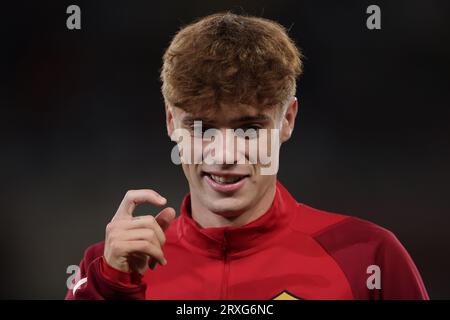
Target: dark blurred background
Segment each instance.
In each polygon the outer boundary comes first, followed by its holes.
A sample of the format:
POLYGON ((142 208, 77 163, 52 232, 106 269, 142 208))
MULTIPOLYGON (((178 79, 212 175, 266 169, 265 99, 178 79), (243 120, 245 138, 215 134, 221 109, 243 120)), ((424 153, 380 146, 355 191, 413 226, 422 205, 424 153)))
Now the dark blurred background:
MULTIPOLYGON (((435 299, 450 298, 450 197, 449 193, 450 167, 449 89, 450 79, 450 2, 445 0, 395 1, 300 1, 296 0, 248 1, 22 1, 2 3, 1 21, 0 124, 0 207, 0 298, 61 299, 66 295, 67 265, 78 264, 86 247, 103 239, 105 228, 126 191, 133 188, 154 188, 169 199, 169 204, 178 208, 187 188, 181 169, 170 162, 171 144, 166 134, 159 76, 162 53, 178 28, 198 17, 225 10, 262 16, 276 20, 285 25, 306 56, 304 74, 298 84, 300 110, 294 137, 283 148, 279 178, 299 201, 321 209, 357 216, 374 222, 393 231, 409 251, 421 272, 431 297, 435 299), (382 30, 371 31, 366 28, 366 7, 375 3, 381 7, 382 30), (69 31, 66 27, 66 8, 71 4, 80 5, 82 30, 69 31)), ((152 212, 153 208, 144 206, 140 212, 152 212)))

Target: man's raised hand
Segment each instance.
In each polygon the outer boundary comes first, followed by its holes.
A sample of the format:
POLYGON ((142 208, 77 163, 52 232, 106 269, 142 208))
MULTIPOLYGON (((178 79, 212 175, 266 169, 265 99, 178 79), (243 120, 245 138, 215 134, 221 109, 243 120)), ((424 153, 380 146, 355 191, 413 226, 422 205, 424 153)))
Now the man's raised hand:
POLYGON ((153 190, 145 189, 140 190, 131 190, 127 192, 111 222, 107 225, 106 230, 104 257, 109 265, 114 268, 126 272, 138 272, 143 275, 150 266, 153 270, 157 263, 165 265, 167 262, 164 256, 163 247, 165 243, 166 239, 164 232, 175 217, 175 210, 169 207, 164 209, 155 217, 151 215, 135 217, 133 217, 133 213, 136 207, 143 203, 149 203, 158 206, 162 206, 166 204, 167 200, 153 190))

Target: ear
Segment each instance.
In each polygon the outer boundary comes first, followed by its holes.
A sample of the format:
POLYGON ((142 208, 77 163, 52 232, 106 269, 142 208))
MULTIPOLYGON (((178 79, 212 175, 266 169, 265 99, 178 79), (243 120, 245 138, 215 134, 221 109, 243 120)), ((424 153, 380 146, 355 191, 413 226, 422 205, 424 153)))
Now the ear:
POLYGON ((289 104, 283 116, 280 137, 282 143, 288 140, 291 136, 294 128, 296 117, 298 110, 298 102, 296 97, 293 97, 293 98, 289 104))
POLYGON ((166 122, 167 132, 170 138, 171 138, 175 128, 174 120, 173 109, 169 106, 166 104, 165 108, 166 114, 166 122))

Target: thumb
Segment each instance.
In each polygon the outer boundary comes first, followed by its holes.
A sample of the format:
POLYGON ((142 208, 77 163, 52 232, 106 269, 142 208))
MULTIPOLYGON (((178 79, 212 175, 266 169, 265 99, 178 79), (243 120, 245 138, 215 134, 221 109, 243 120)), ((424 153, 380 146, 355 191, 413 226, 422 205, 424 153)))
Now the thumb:
POLYGON ((160 211, 160 212, 155 218, 157 222, 160 226, 163 231, 164 231, 168 228, 170 224, 174 219, 176 215, 176 213, 174 209, 170 207, 168 207, 160 211))

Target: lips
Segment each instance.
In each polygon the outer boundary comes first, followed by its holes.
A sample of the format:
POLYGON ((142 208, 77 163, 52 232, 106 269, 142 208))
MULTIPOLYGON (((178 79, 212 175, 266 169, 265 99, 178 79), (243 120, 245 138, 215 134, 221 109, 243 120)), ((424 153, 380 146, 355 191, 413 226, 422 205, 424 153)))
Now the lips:
POLYGON ((210 176, 212 180, 213 180, 218 183, 223 184, 228 184, 235 183, 245 177, 243 176, 223 176, 215 175, 211 174, 210 176))
POLYGON ((215 191, 221 193, 227 193, 234 192, 241 188, 245 184, 246 179, 249 175, 245 174, 231 173, 218 173, 214 172, 214 173, 203 172, 204 178, 208 185, 215 191))

